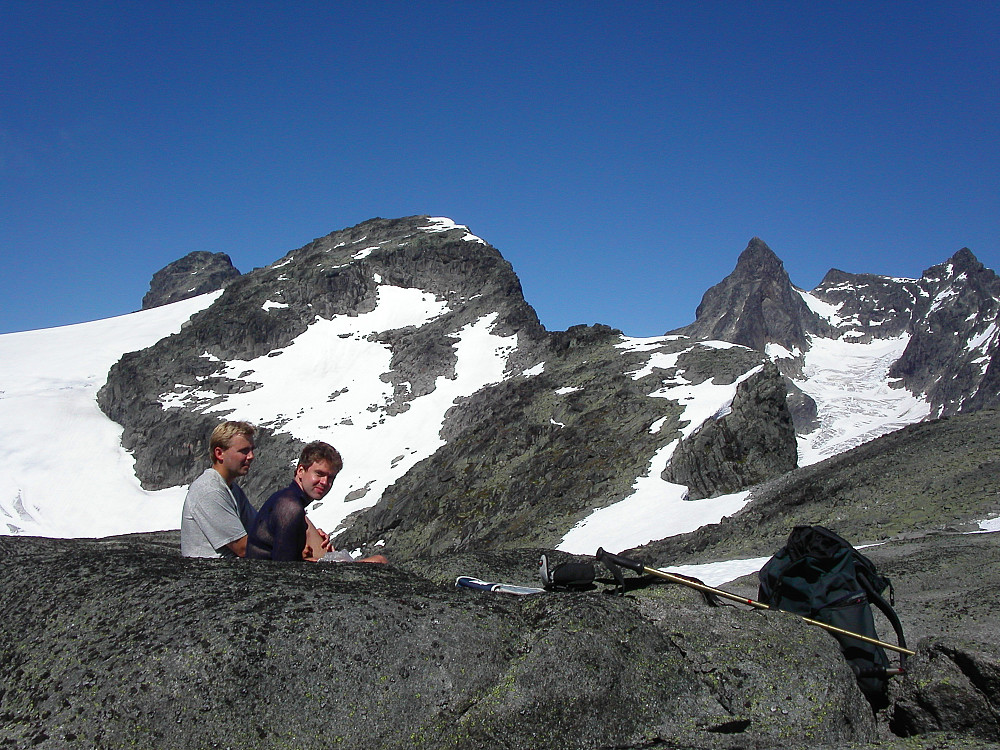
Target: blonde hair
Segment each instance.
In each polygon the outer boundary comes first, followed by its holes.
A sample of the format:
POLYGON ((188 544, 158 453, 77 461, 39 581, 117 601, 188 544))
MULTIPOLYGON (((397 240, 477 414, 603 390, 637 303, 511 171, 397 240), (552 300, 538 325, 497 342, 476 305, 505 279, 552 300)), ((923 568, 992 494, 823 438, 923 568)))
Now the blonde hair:
POLYGON ((252 424, 242 421, 227 421, 218 425, 211 434, 209 446, 210 452, 210 456, 214 463, 215 457, 214 449, 219 448, 224 450, 228 449, 236 436, 240 435, 252 442, 257 429, 252 424))

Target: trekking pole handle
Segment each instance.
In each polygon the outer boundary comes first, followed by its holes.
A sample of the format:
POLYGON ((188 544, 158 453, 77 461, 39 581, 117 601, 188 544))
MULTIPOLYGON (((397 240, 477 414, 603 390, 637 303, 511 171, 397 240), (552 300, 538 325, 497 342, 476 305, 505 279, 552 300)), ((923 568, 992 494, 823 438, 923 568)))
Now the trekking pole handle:
POLYGON ((609 562, 622 567, 630 569, 641 575, 644 573, 645 567, 642 562, 607 552, 603 548, 599 548, 595 556, 598 561, 605 562, 609 562))

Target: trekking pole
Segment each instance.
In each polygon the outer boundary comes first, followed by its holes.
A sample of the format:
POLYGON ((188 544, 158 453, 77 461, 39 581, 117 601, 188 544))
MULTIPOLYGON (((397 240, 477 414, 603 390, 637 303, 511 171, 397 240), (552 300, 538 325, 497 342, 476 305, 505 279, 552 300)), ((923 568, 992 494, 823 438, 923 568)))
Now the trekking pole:
MULTIPOLYGON (((595 556, 598 561, 609 563, 632 570, 640 574, 649 574, 733 601, 759 609, 783 612, 784 611, 758 601, 727 592, 690 579, 646 566, 641 562, 607 552, 601 547, 595 556)), ((856 639, 910 656, 915 655, 914 651, 898 645, 882 641, 794 613, 786 613, 792 614, 804 621, 828 631, 856 639)))

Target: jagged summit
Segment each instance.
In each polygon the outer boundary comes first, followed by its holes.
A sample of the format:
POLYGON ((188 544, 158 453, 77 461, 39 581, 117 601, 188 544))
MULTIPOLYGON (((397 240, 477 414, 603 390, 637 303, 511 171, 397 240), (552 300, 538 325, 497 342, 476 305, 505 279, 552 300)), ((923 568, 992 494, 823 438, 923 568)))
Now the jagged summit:
POLYGON ((802 403, 793 408, 800 434, 816 426, 810 400, 828 398, 829 388, 842 389, 841 382, 851 382, 854 390, 864 382, 875 409, 886 391, 898 402, 899 427, 927 413, 937 416, 1000 405, 1000 367, 991 366, 998 349, 998 311, 1000 307, 1000 279, 964 247, 947 260, 926 270, 919 280, 831 269, 811 293, 794 288, 779 258, 756 236, 741 254, 732 273, 705 293, 694 323, 675 331, 701 340, 718 339, 770 354, 788 379, 789 392, 802 403), (922 406, 918 408, 892 392, 905 387, 922 406), (825 386, 806 386, 802 378, 827 377, 825 386), (876 345, 874 350, 847 350, 844 345, 876 345), (802 398, 797 392, 800 387, 813 393, 802 398))
POLYGON ((787 274, 784 269, 783 263, 765 242, 758 237, 753 237, 749 242, 747 247, 738 258, 736 268, 733 273, 739 276, 756 279, 763 278, 787 278, 787 274))
POLYGON ((953 255, 949 260, 944 263, 936 265, 926 270, 923 275, 926 278, 940 278, 947 275, 958 276, 964 273, 978 273, 984 269, 983 265, 969 248, 962 248, 953 255))
POLYGON ((822 328, 822 324, 795 290, 781 261, 763 241, 755 236, 739 256, 736 267, 730 275, 706 292, 696 312, 696 322, 672 332, 698 339, 716 339, 742 345, 763 352, 772 344, 791 352, 804 350, 807 345, 806 335, 809 327, 822 328))

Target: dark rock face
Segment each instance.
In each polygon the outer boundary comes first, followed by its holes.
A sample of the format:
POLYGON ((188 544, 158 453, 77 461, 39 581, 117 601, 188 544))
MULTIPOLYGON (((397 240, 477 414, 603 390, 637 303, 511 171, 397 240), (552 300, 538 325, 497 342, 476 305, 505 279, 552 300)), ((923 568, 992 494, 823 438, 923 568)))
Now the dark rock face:
POLYGON ((1000 367, 997 363, 998 339, 996 328, 1000 306, 1000 280, 993 271, 985 268, 968 249, 963 249, 948 261, 925 271, 922 281, 922 293, 916 304, 911 340, 903 354, 890 371, 890 376, 901 378, 904 384, 913 391, 927 393, 937 416, 1000 406, 1000 367))
POLYGON ((808 309, 800 295, 796 293, 781 262, 769 247, 758 238, 753 238, 740 256, 734 271, 721 282, 707 291, 697 309, 695 322, 674 332, 697 339, 726 341, 764 352, 768 344, 777 344, 790 351, 807 349, 807 332, 827 329, 822 320, 808 309))
MULTIPOLYGON (((57 541, 2 537, 4 618, 0 621, 0 741, 10 747, 271 747, 586 748, 602 747, 769 748, 844 744, 875 738, 875 721, 831 638, 791 617, 710 606, 687 587, 655 586, 625 598, 596 593, 510 597, 454 589, 453 579, 439 584, 414 573, 380 566, 184 560, 163 536, 139 539, 57 541), (38 607, 38 596, 55 606, 38 607)), ((519 563, 533 569, 537 551, 524 551, 519 563)), ((508 558, 488 561, 515 577, 508 558)), ((482 557, 451 563, 477 566, 482 557)))
POLYGON ((811 293, 835 308, 839 324, 836 328, 836 334, 846 340, 861 343, 868 343, 876 338, 891 338, 899 336, 909 331, 922 292, 920 282, 913 280, 888 278, 871 274, 850 274, 833 268, 811 293))
MULTIPOLYGON (((393 559, 476 549, 500 549, 527 545, 556 546, 567 531, 596 508, 611 504, 631 494, 634 478, 647 470, 655 451, 678 438, 683 411, 675 402, 649 395, 681 371, 689 382, 731 382, 763 363, 761 355, 744 348, 720 349, 679 340, 660 347, 677 355, 676 365, 666 371, 655 367, 638 379, 633 375, 650 356, 621 350, 619 333, 608 328, 579 326, 554 335, 535 352, 545 365, 544 373, 528 378, 516 378, 480 391, 452 409, 441 433, 448 443, 386 490, 379 502, 356 517, 348 530, 336 538, 337 547, 375 552, 375 544, 393 559)), ((714 432, 709 440, 722 455, 691 454, 686 464, 714 494, 716 481, 743 488, 745 479, 772 475, 779 463, 795 460, 794 441, 777 446, 771 439, 780 427, 756 427, 741 435, 732 452, 725 444, 728 435, 714 432), (746 462, 752 456, 748 466, 727 473, 724 462, 746 462), (699 467, 710 461, 715 474, 699 467), (779 451, 774 457, 762 455, 771 448, 779 451)), ((740 397, 734 418, 758 425, 771 422, 782 408, 783 386, 773 367, 740 397)), ((787 409, 777 423, 791 429, 787 409)))
POLYGON ((152 278, 149 290, 142 300, 142 309, 144 310, 179 301, 220 289, 241 273, 233 266, 230 257, 224 253, 212 253, 204 251, 194 251, 156 272, 152 278))
POLYGON ((694 500, 736 491, 790 471, 797 466, 797 446, 792 418, 786 404, 784 383, 776 367, 768 362, 760 371, 739 385, 728 413, 708 421, 691 436, 680 443, 664 473, 665 480, 688 486, 690 499, 694 500))
POLYGON ((891 721, 892 732, 904 737, 945 730, 966 733, 985 740, 1000 741, 1000 665, 992 649, 985 649, 983 644, 947 641, 929 642, 922 647, 911 669, 910 678, 897 686, 891 721))
MULTIPOLYGON (((6 616, 0 619, 0 740, 9 747, 329 747, 532 748, 659 747, 703 749, 876 747, 882 750, 995 748, 1000 680, 997 662, 998 548, 992 535, 941 535, 899 540, 865 551, 895 583, 898 611, 917 654, 908 660, 909 675, 890 682, 891 707, 874 717, 830 636, 792 616, 737 607, 712 607, 691 588, 662 583, 632 586, 627 597, 610 596, 611 581, 599 573, 597 591, 513 597, 454 589, 459 572, 532 585, 539 549, 438 556, 415 561, 409 568, 360 565, 188 560, 179 557, 176 531, 101 540, 50 540, 0 536, 5 574, 0 581, 6 616)), ((755 575, 723 586, 734 593, 755 597, 755 575)))

